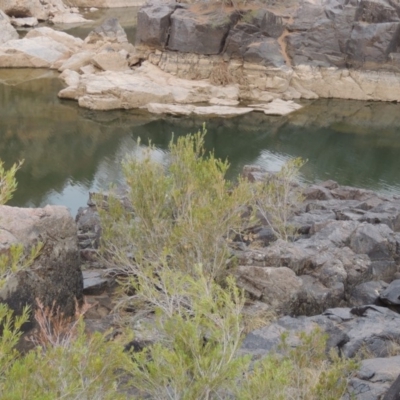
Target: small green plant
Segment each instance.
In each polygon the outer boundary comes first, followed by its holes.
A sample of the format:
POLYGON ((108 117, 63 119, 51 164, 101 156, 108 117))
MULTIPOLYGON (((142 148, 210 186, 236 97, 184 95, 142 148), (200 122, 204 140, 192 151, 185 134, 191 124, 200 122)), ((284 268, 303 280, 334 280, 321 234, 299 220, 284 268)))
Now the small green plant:
POLYGON ((149 289, 154 292, 152 298, 156 299, 160 296, 157 291, 163 291, 168 287, 168 292, 162 294, 170 299, 170 308, 165 307, 166 302, 153 301, 162 306, 155 309, 159 341, 142 352, 132 354, 132 361, 129 372, 132 376, 132 384, 153 399, 212 399, 228 390, 237 383, 237 379, 248 367, 249 357, 237 357, 236 353, 241 343, 243 330, 241 316, 244 300, 243 294, 237 289, 233 280, 228 278, 225 289, 207 279, 198 265, 197 276, 193 277, 185 273, 168 270, 160 275, 159 282, 163 282, 163 286, 142 289, 138 288, 139 292, 144 290, 147 298, 149 289))
POLYGON ((43 247, 43 244, 39 242, 39 243, 31 248, 29 254, 25 253, 23 245, 19 244, 14 245, 10 246, 9 251, 6 253, 0 255, 0 289, 4 286, 8 279, 19 271, 23 270, 29 267, 40 254, 43 247))
POLYGON ((41 400, 72 399, 121 400, 127 398, 123 393, 117 391, 119 380, 123 374, 123 369, 129 362, 127 354, 123 352, 123 347, 114 342, 108 342, 102 334, 96 333, 89 337, 85 332, 85 327, 81 317, 72 326, 68 320, 63 321, 59 318, 43 308, 39 309, 44 312, 36 311, 35 316, 38 320, 40 329, 51 326, 54 322, 61 324, 50 331, 46 329, 38 332, 38 337, 33 341, 39 345, 23 356, 14 348, 21 336, 21 325, 28 320, 27 308, 21 317, 13 317, 12 312, 4 305, 0 305, 0 324, 2 328, 2 334, 0 338, 0 386, 1 398, 5 400, 41 400), (61 341, 58 334, 61 327, 63 333, 61 341))
POLYGON ((0 160, 0 204, 2 205, 8 202, 12 198, 13 194, 17 188, 17 182, 15 176, 17 171, 22 167, 23 161, 16 163, 7 171, 4 167, 4 163, 0 160))
POLYGON ((268 176, 265 180, 257 185, 255 196, 255 207, 262 218, 266 221, 273 231, 277 238, 287 241, 296 234, 296 227, 290 223, 290 218, 294 216, 295 209, 304 199, 301 188, 297 182, 300 168, 306 163, 300 158, 295 158, 286 163, 277 174, 268 176))

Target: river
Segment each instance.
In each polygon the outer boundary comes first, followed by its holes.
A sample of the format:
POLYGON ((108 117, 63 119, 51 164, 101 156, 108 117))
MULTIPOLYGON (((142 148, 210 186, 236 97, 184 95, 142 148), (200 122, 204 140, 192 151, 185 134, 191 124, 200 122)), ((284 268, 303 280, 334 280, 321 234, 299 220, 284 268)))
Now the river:
MULTIPOLYGON (((10 205, 34 207, 50 204, 66 205, 74 216, 79 207, 85 205, 89 191, 106 190, 110 183, 122 183, 120 164, 126 155, 138 155, 149 140, 155 145, 154 158, 163 162, 168 156, 166 149, 172 137, 197 131, 205 121, 207 127, 206 146, 208 150, 214 149, 217 157, 227 158, 231 164, 229 178, 234 179, 245 164, 259 164, 270 170, 277 170, 290 157, 301 157, 308 160, 301 172, 304 181, 315 182, 332 179, 344 184, 373 189, 383 193, 400 194, 400 105, 391 103, 348 101, 329 99, 303 103, 305 108, 286 117, 269 117, 259 112, 231 119, 214 118, 207 120, 195 117, 159 117, 139 110, 98 112, 80 108, 76 102, 57 99, 57 93, 63 87, 57 73, 52 71, 19 69, 21 70, 0 70, 0 157, 8 167, 15 161, 25 159, 24 164, 17 176, 20 185, 10 205), (138 147, 137 140, 140 136, 142 145, 138 147)), ((93 26, 69 28, 68 32, 84 37, 93 26)), ((97 18, 108 16, 108 12, 101 12, 97 18)), ((129 25, 131 16, 122 24, 129 25)), ((129 34, 134 37, 134 27, 129 34)))

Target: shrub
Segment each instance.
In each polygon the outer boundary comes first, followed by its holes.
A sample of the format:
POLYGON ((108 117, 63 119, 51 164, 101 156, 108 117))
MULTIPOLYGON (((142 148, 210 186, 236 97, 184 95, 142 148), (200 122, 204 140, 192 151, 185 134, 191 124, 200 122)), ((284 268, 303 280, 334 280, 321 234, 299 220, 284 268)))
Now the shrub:
POLYGON ((205 128, 202 132, 182 137, 169 145, 170 163, 165 167, 152 161, 150 157, 151 145, 145 153, 143 160, 129 159, 122 165, 129 188, 129 207, 124 207, 117 198, 109 195, 108 210, 100 210, 103 230, 103 249, 105 256, 117 273, 124 274, 130 277, 138 275, 150 268, 155 274, 161 266, 160 260, 166 262, 171 268, 192 274, 194 266, 201 264, 204 272, 209 278, 221 281, 226 273, 226 262, 229 255, 228 242, 235 233, 240 231, 248 222, 241 217, 244 210, 243 205, 249 203, 252 195, 248 182, 241 180, 235 185, 224 179, 229 163, 215 158, 213 153, 205 155, 204 144, 205 128))
POLYGON ((4 163, 0 160, 0 204, 2 205, 6 203, 11 199, 13 194, 17 188, 17 182, 15 176, 17 171, 19 170, 23 163, 23 160, 15 164, 7 171, 4 167, 4 163))
POLYGON ((27 319, 27 312, 21 317, 12 318, 12 313, 4 305, 0 305, 0 322, 3 327, 3 332, 0 338, 0 386, 1 398, 5 400, 39 400, 72 399, 121 400, 127 397, 116 391, 124 367, 129 361, 119 344, 106 341, 104 336, 98 333, 89 337, 85 333, 82 319, 73 327, 74 335, 67 335, 68 340, 63 340, 55 344, 50 342, 37 347, 23 356, 14 349, 21 335, 19 330, 21 326, 27 319))
POLYGON ((296 208, 304 199, 301 186, 297 182, 300 168, 304 165, 305 161, 300 158, 295 158, 287 162, 276 175, 271 175, 262 182, 257 184, 255 196, 255 206, 261 217, 269 224, 277 238, 287 241, 295 235, 296 231, 296 227, 291 224, 290 220, 294 215, 296 208))

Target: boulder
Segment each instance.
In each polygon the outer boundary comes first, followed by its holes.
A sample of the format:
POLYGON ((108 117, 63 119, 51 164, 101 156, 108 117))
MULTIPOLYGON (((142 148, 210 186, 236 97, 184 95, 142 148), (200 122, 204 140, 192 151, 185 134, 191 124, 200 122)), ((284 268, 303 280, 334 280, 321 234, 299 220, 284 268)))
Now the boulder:
POLYGON ((373 304, 382 305, 380 298, 380 294, 382 294, 388 286, 387 282, 381 281, 368 281, 355 286, 350 293, 348 302, 350 306, 360 306, 364 305, 373 304))
POLYGON ((18 33, 12 25, 11 25, 9 17, 4 13, 0 10, 0 45, 10 40, 16 39, 19 37, 18 33))
POLYGON ((117 43, 127 43, 128 41, 126 34, 124 30, 119 23, 117 18, 108 18, 98 27, 93 30, 85 39, 85 43, 90 44, 94 44, 98 42, 117 43))
POLYGON ((397 13, 396 9, 391 5, 389 1, 385 0, 361 0, 356 11, 355 20, 360 22, 373 23, 398 22, 400 21, 399 15, 397 13))
POLYGON ((350 62, 357 66, 368 62, 377 63, 385 63, 388 59, 388 55, 396 50, 398 36, 400 32, 400 22, 373 23, 369 24, 362 22, 355 23, 349 40, 347 46, 347 52, 350 62))
POLYGON ((56 206, 48 206, 36 209, 0 206, 0 253, 7 253, 13 244, 22 244, 27 251, 39 242, 43 243, 43 248, 30 266, 8 279, 5 285, 0 291, 0 299, 18 314, 22 312, 24 306, 29 305, 33 311, 37 307, 37 299, 46 307, 50 307, 54 304, 66 316, 73 316, 75 312, 75 305, 82 302, 83 281, 80 266, 77 237, 77 228, 66 207, 56 206))
MULTIPOLYGON (((123 108, 127 109, 145 107, 150 103, 185 104, 207 102, 213 98, 219 98, 231 100, 237 100, 239 91, 237 85, 230 85, 223 87, 213 85, 205 81, 192 81, 180 79, 164 72, 148 63, 143 63, 140 67, 128 72, 121 72, 107 71, 96 74, 86 74, 81 77, 78 87, 64 89, 58 94, 61 97, 78 99, 80 105, 87 108, 105 110, 123 108)), ((230 114, 235 113, 235 108, 226 107, 230 114)), ((197 111, 208 114, 208 109, 205 107, 197 111)), ((250 108, 246 108, 246 112, 251 112, 250 108)))
POLYGON ((33 17, 28 17, 24 18, 13 18, 12 17, 11 22, 13 26, 22 27, 33 27, 37 26, 39 22, 38 22, 37 18, 33 17))
POLYGON ((355 374, 355 376, 351 378, 348 385, 349 395, 344 396, 343 400, 349 400, 353 399, 358 400, 397 400, 399 396, 387 397, 388 396, 383 397, 390 387, 392 383, 400 372, 400 356, 392 356, 394 357, 365 359, 361 361, 359 370, 355 374))
MULTIPOLYGON (((328 309, 320 315, 309 317, 296 317, 284 316, 273 323, 248 334, 243 342, 242 350, 255 356, 263 356, 276 349, 280 343, 282 333, 287 333, 287 343, 291 346, 295 346, 299 343, 298 336, 299 332, 310 332, 318 326, 329 335, 328 343, 328 350, 333 347, 340 351, 345 357, 355 357, 361 351, 366 351, 373 357, 388 357, 400 339, 400 315, 386 308, 372 305, 350 308, 336 308, 328 309)), ((393 373, 393 381, 398 373, 393 373)))
POLYGON ((379 296, 379 299, 384 303, 391 306, 400 306, 400 279, 395 279, 397 280, 392 281, 387 288, 382 291, 379 296))
POLYGON ((259 64, 266 66, 270 66, 277 67, 285 65, 285 61, 281 52, 280 46, 276 40, 272 38, 265 38, 259 41, 255 41, 248 45, 245 50, 243 55, 243 59, 247 62, 259 64))
POLYGON ((113 51, 101 52, 97 54, 92 57, 91 61, 93 65, 101 70, 106 71, 124 71, 129 70, 128 59, 128 55, 127 51, 122 50, 118 52, 113 51))
POLYGON ((86 21, 78 13, 74 16, 71 14, 70 9, 66 6, 62 0, 48 0, 44 1, 40 0, 3 0, 0 4, 3 11, 9 16, 17 18, 21 18, 34 17, 41 21, 64 18, 64 22, 73 22, 66 19, 73 17, 75 22, 81 22, 86 21))
POLYGON ((25 67, 29 68, 52 68, 55 63, 69 55, 70 50, 65 46, 50 38, 43 37, 39 37, 34 39, 30 39, 26 38, 18 40, 11 40, 0 46, 0 66, 10 68, 10 67, 15 68, 25 67))
POLYGON ((171 26, 170 35, 167 47, 168 49, 185 53, 193 53, 209 55, 216 54, 220 54, 223 49, 225 39, 233 22, 234 14, 228 14, 220 10, 209 13, 205 16, 198 12, 191 11, 190 9, 177 9, 171 16, 171 26))
POLYGON ((383 224, 377 225, 362 223, 355 229, 350 238, 349 247, 357 254, 367 254, 371 260, 392 260, 396 252, 396 241, 393 235, 393 231, 388 226, 383 224))
POLYGON ((270 309, 279 314, 291 313, 293 309, 293 304, 297 303, 298 292, 303 282, 297 277, 293 271, 285 267, 278 268, 268 267, 249 266, 239 266, 235 272, 237 279, 237 285, 248 292, 255 298, 262 301, 270 306, 270 309))
POLYGON ((172 14, 178 6, 177 2, 170 4, 165 4, 147 5, 139 10, 137 20, 137 26, 136 45, 144 45, 156 48, 162 49, 166 46, 168 37, 172 14))

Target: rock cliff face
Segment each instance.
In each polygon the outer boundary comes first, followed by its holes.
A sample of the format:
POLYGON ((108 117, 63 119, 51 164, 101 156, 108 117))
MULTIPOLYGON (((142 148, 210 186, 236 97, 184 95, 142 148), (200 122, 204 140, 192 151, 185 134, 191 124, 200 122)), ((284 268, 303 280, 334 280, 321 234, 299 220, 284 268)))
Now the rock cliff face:
POLYGON ((241 98, 264 100, 279 97, 286 99, 330 97, 365 100, 400 101, 400 17, 400 6, 390 0, 363 0, 359 2, 344 0, 330 0, 314 1, 303 0, 292 4, 287 1, 279 6, 268 3, 261 8, 224 9, 174 3, 144 6, 138 13, 137 44, 142 56, 165 71, 181 77, 196 79, 209 79, 222 84, 235 82, 241 85, 241 98))

